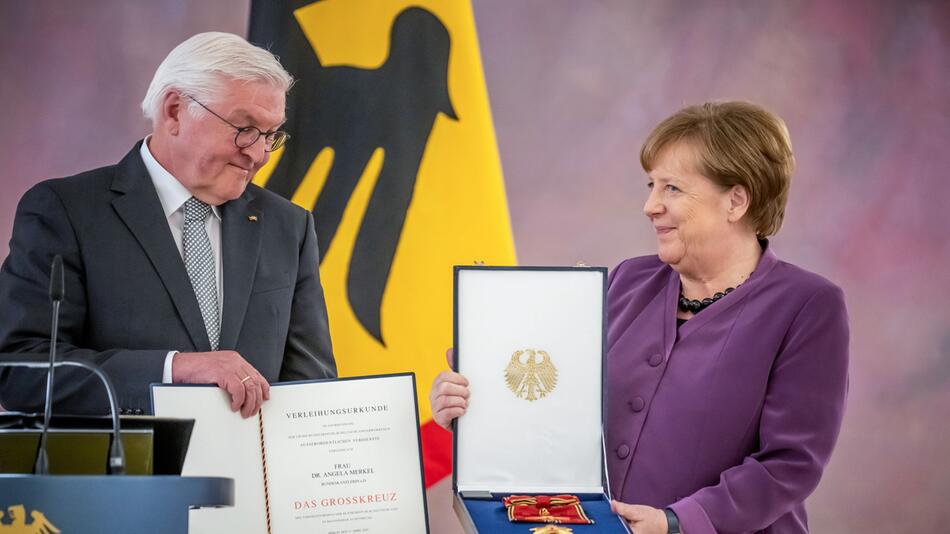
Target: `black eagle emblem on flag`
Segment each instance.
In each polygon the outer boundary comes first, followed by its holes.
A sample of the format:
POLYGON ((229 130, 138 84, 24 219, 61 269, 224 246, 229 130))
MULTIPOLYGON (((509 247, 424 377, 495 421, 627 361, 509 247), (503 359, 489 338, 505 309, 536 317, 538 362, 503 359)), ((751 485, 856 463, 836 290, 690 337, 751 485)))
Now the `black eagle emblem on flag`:
POLYGON ((323 65, 292 13, 313 1, 278 1, 255 1, 252 6, 250 41, 270 49, 298 81, 288 96, 288 120, 284 127, 292 137, 265 187, 289 199, 300 185, 318 153, 331 147, 335 155, 324 185, 312 207, 322 261, 335 236, 346 207, 373 153, 380 148, 385 152, 382 166, 355 241, 347 274, 346 286, 349 303, 358 321, 374 339, 385 345, 381 329, 381 304, 415 186, 417 173, 438 113, 458 121, 448 90, 448 67, 451 42, 448 30, 436 16, 424 8, 410 7, 400 12, 392 23, 390 53, 379 69, 323 65))

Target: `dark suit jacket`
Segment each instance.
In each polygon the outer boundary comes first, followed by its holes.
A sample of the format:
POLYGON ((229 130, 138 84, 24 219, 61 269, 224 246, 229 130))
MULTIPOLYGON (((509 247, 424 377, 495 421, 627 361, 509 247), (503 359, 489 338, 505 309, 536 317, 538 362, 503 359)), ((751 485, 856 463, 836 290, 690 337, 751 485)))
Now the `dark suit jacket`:
MULTIPOLYGON (((28 191, 18 204, 9 254, 0 271, 0 352, 48 352, 51 309, 48 294, 50 263, 56 253, 64 258, 66 290, 61 310, 59 348, 60 358, 89 360, 103 367, 115 384, 121 409, 141 413, 150 411, 149 383, 160 382, 167 351, 209 351, 210 345, 195 295, 154 187, 140 156, 140 142, 116 165, 90 171, 72 177, 42 182, 28 191)), ((334 377, 336 372, 329 335, 327 314, 318 272, 318 251, 311 213, 268 191, 250 184, 242 196, 221 206, 223 282, 222 324, 218 349, 238 350, 269 382, 334 377)), ((105 413, 107 400, 94 379, 77 369, 56 370, 55 409, 71 413, 105 413)), ((45 391, 45 372, 5 370, 0 377, 0 403, 9 409, 34 410, 41 408, 45 391)))

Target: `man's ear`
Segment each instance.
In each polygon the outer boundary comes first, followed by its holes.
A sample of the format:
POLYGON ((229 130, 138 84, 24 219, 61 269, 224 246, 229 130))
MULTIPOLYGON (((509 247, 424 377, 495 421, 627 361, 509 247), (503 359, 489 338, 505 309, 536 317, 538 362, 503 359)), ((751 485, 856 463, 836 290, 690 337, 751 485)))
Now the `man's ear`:
POLYGON ((175 90, 171 90, 166 92, 161 102, 159 112, 157 128, 161 128, 166 133, 173 136, 178 135, 180 128, 180 121, 182 114, 186 111, 187 107, 181 94, 175 90))
POLYGON ((729 198, 728 221, 734 223, 740 221, 747 212, 750 204, 750 199, 748 191, 743 185, 733 185, 729 191, 729 198))

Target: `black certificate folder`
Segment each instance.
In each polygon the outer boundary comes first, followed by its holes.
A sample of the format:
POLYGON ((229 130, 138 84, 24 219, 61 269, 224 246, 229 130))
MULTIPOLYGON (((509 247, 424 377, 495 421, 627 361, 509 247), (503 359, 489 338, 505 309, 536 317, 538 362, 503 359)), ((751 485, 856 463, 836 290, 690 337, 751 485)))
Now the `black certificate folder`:
POLYGON ((583 512, 594 524, 562 524, 576 533, 628 533, 625 523, 610 511, 603 451, 604 385, 606 268, 593 267, 455 267, 454 332, 455 370, 466 376, 471 386, 468 413, 457 421, 454 434, 453 505, 467 533, 523 533, 546 523, 510 522, 503 498, 512 495, 573 495, 580 498, 583 512))

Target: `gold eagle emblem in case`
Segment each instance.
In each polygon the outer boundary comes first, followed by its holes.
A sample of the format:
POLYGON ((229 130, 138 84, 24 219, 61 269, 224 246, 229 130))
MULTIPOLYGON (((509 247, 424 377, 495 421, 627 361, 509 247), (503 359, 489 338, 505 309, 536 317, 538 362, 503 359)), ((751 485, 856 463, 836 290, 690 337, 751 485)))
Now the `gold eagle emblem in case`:
POLYGON ((535 349, 516 350, 512 355, 510 361, 505 370, 505 378, 507 386, 517 397, 530 401, 534 401, 544 397, 555 389, 557 382, 558 372, 549 355, 546 351, 535 349))
POLYGON ((537 534, 569 534, 574 531, 570 528, 551 525, 540 527, 530 529, 532 533, 537 534))
POLYGON ((0 533, 19 534, 53 534, 60 533, 60 531, 41 511, 35 510, 30 513, 30 522, 27 521, 25 506, 21 505, 8 506, 9 519, 1 509, 0 512, 0 533))

